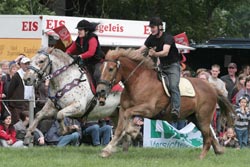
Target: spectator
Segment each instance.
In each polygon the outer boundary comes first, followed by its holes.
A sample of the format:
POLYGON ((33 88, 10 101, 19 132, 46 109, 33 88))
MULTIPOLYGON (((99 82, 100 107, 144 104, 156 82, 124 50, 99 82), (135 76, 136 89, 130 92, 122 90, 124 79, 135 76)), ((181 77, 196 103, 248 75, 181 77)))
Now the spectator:
POLYGON ((245 90, 245 86, 246 76, 245 74, 240 74, 237 79, 236 84, 232 91, 232 96, 231 103, 235 105, 236 105, 236 98, 237 94, 240 90, 244 88, 245 90))
POLYGON ((203 80, 208 81, 208 80, 210 76, 209 72, 203 71, 202 71, 198 73, 197 78, 199 78, 203 80))
POLYGON ((220 90, 222 94, 226 97, 227 97, 228 93, 227 89, 226 88, 225 83, 220 79, 218 77, 220 73, 220 66, 216 64, 214 64, 213 66, 212 64, 211 73, 211 74, 208 80, 210 84, 211 83, 214 86, 219 90, 220 90))
POLYGON ((247 146, 248 138, 248 126, 250 118, 249 110, 247 106, 247 105, 249 101, 247 97, 246 96, 242 96, 239 100, 239 108, 238 108, 235 110, 236 114, 235 129, 237 137, 239 141, 240 148, 246 147, 247 146))
POLYGON ((183 72, 182 70, 181 76, 184 77, 192 77, 192 74, 190 70, 184 70, 183 72))
POLYGON ((5 60, 4 60, 1 62, 2 66, 1 64, 2 72, 3 76, 7 75, 9 70, 9 61, 5 60))
POLYGON ((112 133, 112 126, 108 125, 106 121, 104 120, 102 121, 90 121, 84 124, 82 128, 83 130, 83 136, 90 135, 92 139, 92 144, 95 146, 99 146, 100 144, 105 145, 106 145, 110 142, 112 133))
POLYGON ((187 124, 187 120, 179 120, 176 122, 171 122, 171 125, 178 130, 180 130, 186 126, 187 124))
POLYGON ((71 145, 76 146, 80 145, 80 140, 82 136, 80 123, 77 120, 66 117, 65 116, 64 122, 66 126, 70 131, 70 133, 65 135, 61 135, 60 130, 61 132, 61 129, 58 121, 56 119, 54 122, 51 127, 45 135, 45 140, 47 144, 51 145, 57 145, 58 147, 62 147, 67 145, 71 145))
MULTIPOLYGON (((209 82, 210 83, 216 88, 221 91, 222 94, 226 97, 227 97, 228 93, 226 89, 225 83, 220 79, 219 80, 218 76, 220 72, 220 66, 216 64, 215 64, 213 65, 212 66, 211 71, 211 75, 208 80, 209 82)), ((221 131, 221 121, 220 116, 221 114, 220 109, 218 105, 216 105, 216 111, 214 117, 214 122, 213 120, 212 124, 214 128, 217 133, 217 135, 220 135, 221 131)))
POLYGON ((6 94, 4 90, 5 84, 5 82, 2 78, 2 70, 0 67, 0 115, 3 114, 3 109, 2 111, 3 108, 2 103, 5 103, 1 100, 5 98, 6 98, 6 94))
POLYGON ((23 141, 19 140, 16 139, 16 133, 15 129, 11 124, 11 115, 10 115, 7 113, 5 113, 2 117, 2 123, 0 125, 0 144, 4 147, 23 147, 23 141))
POLYGON ((240 104, 239 103, 239 99, 243 96, 246 96, 249 100, 250 96, 250 77, 246 77, 244 85, 244 87, 240 89, 236 96, 236 103, 240 104))
POLYGON ((236 134, 233 128, 229 127, 231 128, 228 128, 226 132, 225 132, 223 136, 220 140, 220 144, 226 147, 229 147, 239 149, 240 147, 239 142, 236 136, 236 134))
POLYGON ((196 76, 200 76, 198 75, 202 72, 206 72, 209 73, 209 70, 205 68, 198 68, 196 71, 196 76))
MULTIPOLYGON (((24 141, 28 126, 29 126, 29 113, 28 111, 24 111, 20 113, 20 119, 14 126, 14 127, 16 131, 16 138, 20 140, 24 141)), ((34 132, 34 143, 32 144, 37 145, 41 146, 44 145, 44 136, 42 132, 38 129, 36 128, 34 132)))
POLYGON ((28 110, 29 107, 28 100, 34 98, 34 90, 33 86, 25 86, 23 81, 23 77, 25 73, 28 69, 28 67, 30 63, 30 59, 26 57, 23 57, 20 61, 20 66, 21 68, 15 73, 10 82, 10 84, 8 90, 8 94, 7 98, 12 101, 9 102, 9 108, 12 116, 12 120, 13 124, 17 123, 19 120, 19 116, 21 111, 28 110))
POLYGON ((229 63, 228 68, 228 74, 221 77, 221 80, 225 82, 227 91, 228 91, 228 98, 230 102, 232 98, 232 91, 236 83, 237 76, 236 75, 237 69, 237 65, 234 63, 229 63))
POLYGON ((140 126, 144 124, 144 122, 142 118, 137 116, 135 116, 133 120, 133 123, 138 126, 140 126))
POLYGON ((242 67, 242 71, 241 69, 240 74, 246 74, 244 75, 249 76, 250 74, 250 65, 243 65, 242 67))
POLYGON ((9 68, 9 72, 4 76, 3 77, 4 82, 5 80, 5 85, 4 90, 7 94, 6 95, 8 96, 8 90, 10 83, 10 82, 12 78, 19 68, 19 66, 14 62, 16 61, 12 61, 11 63, 10 61, 9 68))

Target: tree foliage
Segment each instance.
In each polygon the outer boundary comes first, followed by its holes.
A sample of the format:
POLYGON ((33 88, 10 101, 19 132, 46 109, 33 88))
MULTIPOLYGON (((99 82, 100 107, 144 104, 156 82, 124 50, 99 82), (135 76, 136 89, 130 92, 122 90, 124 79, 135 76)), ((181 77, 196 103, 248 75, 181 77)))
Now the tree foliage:
MULTIPOLYGON (((150 17, 155 16, 160 16, 166 23, 167 27, 167 31, 170 31, 174 35, 182 32, 186 32, 190 40, 197 42, 203 42, 212 38, 220 37, 249 38, 250 34, 250 0, 187 0, 118 0, 65 0, 67 5, 63 10, 67 15, 72 16, 104 18, 116 19, 137 20, 149 20, 150 17)), ((0 14, 53 14, 45 6, 49 7, 53 2, 61 0, 4 0, 0 0, 0 14), (42 5, 38 2, 43 2, 42 5)))
MULTIPOLYGON (((219 37, 249 38, 250 30, 249 28, 250 24, 249 18, 250 12, 249 3, 250 5, 250 0, 240 0, 236 1, 232 0, 188 0, 190 1, 182 0, 119 0, 121 1, 113 0, 85 0, 81 1, 84 7, 83 11, 80 6, 75 5, 78 12, 73 14, 79 16, 103 18, 137 20, 147 20, 153 16, 159 16, 166 22, 167 30, 173 34, 177 34, 182 32, 186 32, 191 40, 195 42, 203 42, 209 39, 219 37)), ((72 2, 80 2, 75 0, 72 0, 72 2)))
POLYGON ((49 10, 46 6, 44 6, 38 2, 40 1, 38 0, 0 0, 0 14, 18 14, 25 15, 32 14, 36 15, 41 14, 55 14, 54 12, 49 10))

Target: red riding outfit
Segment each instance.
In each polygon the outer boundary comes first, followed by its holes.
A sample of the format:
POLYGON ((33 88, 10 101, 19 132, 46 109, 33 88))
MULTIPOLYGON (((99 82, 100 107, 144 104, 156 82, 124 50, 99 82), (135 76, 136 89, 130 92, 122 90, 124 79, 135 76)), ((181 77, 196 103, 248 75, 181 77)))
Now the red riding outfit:
POLYGON ((79 65, 86 67, 93 78, 95 80, 94 81, 95 86, 100 77, 100 66, 103 60, 104 56, 104 55, 101 49, 99 41, 97 35, 93 33, 96 29, 97 24, 95 23, 91 23, 86 20, 81 20, 77 25, 77 27, 79 35, 76 40, 72 44, 66 51, 66 53, 71 54, 78 54, 82 61, 80 61, 79 65))

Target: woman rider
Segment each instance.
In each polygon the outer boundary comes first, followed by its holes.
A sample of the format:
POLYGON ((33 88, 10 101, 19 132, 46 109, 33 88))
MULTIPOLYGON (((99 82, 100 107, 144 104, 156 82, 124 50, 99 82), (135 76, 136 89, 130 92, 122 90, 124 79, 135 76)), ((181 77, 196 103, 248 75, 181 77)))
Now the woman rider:
POLYGON ((100 77, 100 66, 103 60, 104 56, 104 54, 101 49, 97 35, 93 32, 97 29, 96 28, 99 23, 90 23, 89 21, 85 20, 81 20, 77 25, 76 29, 78 29, 78 37, 66 51, 66 53, 71 54, 78 54, 77 58, 80 57, 81 59, 79 65, 86 67, 88 71, 93 78, 93 82, 95 86, 98 81, 100 77))

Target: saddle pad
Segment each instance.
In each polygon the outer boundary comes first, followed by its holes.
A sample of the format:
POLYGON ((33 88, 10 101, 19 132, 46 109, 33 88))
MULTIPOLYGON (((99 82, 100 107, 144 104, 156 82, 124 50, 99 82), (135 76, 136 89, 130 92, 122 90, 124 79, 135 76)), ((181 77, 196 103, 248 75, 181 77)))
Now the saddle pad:
MULTIPOLYGON (((193 86, 189 80, 185 78, 180 77, 182 78, 180 78, 179 88, 181 96, 195 97, 193 96, 195 96, 195 92, 193 86)), ((166 87, 164 78, 162 76, 162 83, 165 91, 168 97, 169 95, 170 97, 170 94, 167 88, 166 87)))

